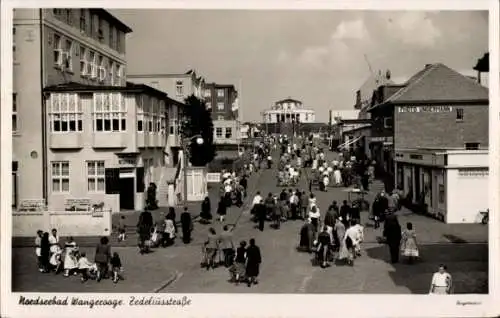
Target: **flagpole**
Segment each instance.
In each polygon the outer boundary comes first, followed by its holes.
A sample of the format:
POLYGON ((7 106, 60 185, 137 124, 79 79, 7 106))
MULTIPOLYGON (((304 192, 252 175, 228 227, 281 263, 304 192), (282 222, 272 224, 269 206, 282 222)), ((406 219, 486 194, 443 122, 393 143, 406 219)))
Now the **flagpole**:
POLYGON ((241 117, 242 107, 239 105, 242 105, 242 80, 243 79, 239 78, 238 87, 238 112, 237 120, 238 134, 238 153, 240 152, 241 142, 241 117))

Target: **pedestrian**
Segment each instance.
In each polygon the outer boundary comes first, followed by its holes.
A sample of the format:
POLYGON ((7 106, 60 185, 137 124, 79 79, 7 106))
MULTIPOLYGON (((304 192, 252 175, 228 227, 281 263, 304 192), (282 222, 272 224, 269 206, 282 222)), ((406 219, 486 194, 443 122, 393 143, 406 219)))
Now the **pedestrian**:
POLYGON ((192 219, 187 207, 184 207, 184 212, 182 213, 180 218, 182 231, 183 235, 183 243, 188 245, 191 241, 191 233, 193 230, 193 226, 192 219))
POLYGON ((111 256, 111 247, 109 244, 109 239, 103 235, 100 239, 100 243, 96 246, 95 257, 95 262, 98 268, 97 275, 97 280, 99 283, 101 279, 106 277, 108 273, 108 264, 110 260, 111 256))
POLYGON ((167 215, 164 220, 162 242, 162 247, 166 247, 171 245, 174 243, 175 235, 175 226, 173 221, 167 215))
POLYGON ((389 247, 391 258, 391 263, 396 263, 399 261, 400 245, 402 233, 401 231, 401 227, 397 218, 394 214, 390 214, 392 215, 387 216, 386 221, 385 219, 383 234, 386 239, 387 243, 389 247))
POLYGON ((318 236, 318 259, 320 262, 322 268, 326 268, 328 265, 328 258, 330 250, 331 242, 331 237, 326 226, 324 226, 322 231, 318 236))
POLYGON ((296 193, 292 191, 289 200, 290 204, 291 216, 293 220, 294 220, 298 219, 299 209, 299 198, 296 194, 296 193))
POLYGON ((201 219, 200 223, 209 224, 211 219, 212 219, 211 209, 211 205, 210 198, 207 196, 206 196, 201 205, 201 211, 200 215, 201 219))
POLYGON ((313 224, 314 230, 314 234, 315 238, 316 236, 319 231, 320 220, 320 216, 321 216, 319 208, 315 205, 313 206, 312 206, 310 211, 309 214, 309 218, 311 221, 312 226, 313 224))
POLYGON ((264 202, 266 210, 266 218, 268 217, 272 217, 273 213, 274 215, 275 204, 275 200, 272 193, 270 192, 264 202))
POLYGON ((40 246, 40 263, 42 270, 42 272, 46 273, 49 272, 50 248, 51 249, 50 243, 49 240, 49 234, 48 232, 44 232, 41 239, 40 246))
POLYGON ((273 220, 274 222, 274 228, 276 229, 280 229, 281 221, 284 215, 285 215, 284 202, 277 200, 276 207, 274 210, 273 220))
POLYGON ((206 269, 209 270, 210 268, 214 269, 215 267, 215 257, 219 248, 219 239, 214 228, 210 228, 209 231, 207 239, 204 244, 205 250, 205 259, 206 269))
POLYGON ((412 264, 415 259, 419 257, 419 252, 417 243, 416 234, 413 228, 413 224, 408 221, 406 230, 404 230, 402 234, 401 245, 401 251, 403 256, 407 257, 409 263, 412 264))
POLYGON ((37 257, 37 265, 40 272, 44 272, 43 271, 41 256, 41 244, 43 235, 43 231, 42 230, 38 230, 35 239, 35 254, 37 257))
POLYGON ((248 182, 248 181, 245 174, 244 173, 239 182, 239 183, 243 188, 244 189, 243 196, 246 197, 248 182))
POLYGON ((223 227, 223 231, 220 236, 219 242, 220 249, 222 249, 224 260, 224 267, 229 268, 232 264, 234 256, 234 252, 233 235, 231 231, 228 226, 229 225, 224 225, 223 227))
POLYGON ((77 257, 78 247, 73 237, 69 237, 65 245, 64 269, 64 277, 68 277, 74 273, 76 274, 76 271, 78 267, 78 262, 77 257))
POLYGON ((113 255, 110 260, 110 264, 112 269, 113 278, 113 282, 116 284, 118 282, 119 278, 119 274, 122 270, 122 263, 118 253, 114 251, 113 255))
POLYGON ((79 260, 78 258, 78 270, 81 276, 81 281, 82 283, 86 282, 89 278, 91 278, 90 270, 93 266, 93 265, 88 259, 85 252, 81 252, 79 260))
POLYGON ((148 210, 144 210, 140 215, 138 220, 137 227, 137 231, 139 235, 138 242, 139 249, 141 254, 143 254, 149 251, 149 249, 146 245, 145 243, 150 239, 151 235, 151 229, 153 225, 153 219, 152 214, 148 210))
POLYGON ((359 249, 360 239, 358 230, 355 226, 356 222, 352 219, 349 223, 350 227, 346 230, 345 235, 345 245, 347 249, 348 263, 349 265, 353 265, 354 260, 357 256, 357 252, 355 252, 359 249))
POLYGON ((354 201, 351 208, 350 212, 350 216, 352 220, 360 220, 360 204, 358 201, 354 201))
POLYGON ((452 283, 452 276, 447 271, 447 266, 441 263, 439 266, 438 272, 435 272, 432 277, 430 289, 429 294, 451 294, 453 286, 452 283))
POLYGON ((266 213, 267 211, 263 201, 262 199, 261 201, 257 207, 256 215, 258 222, 258 229, 261 231, 263 231, 266 218, 266 213))
POLYGON ((251 214, 256 215, 257 206, 259 205, 263 198, 262 197, 259 190, 257 192, 252 201, 252 205, 251 214))
POLYGON ((301 228, 300 232, 299 251, 305 251, 309 253, 313 252, 312 251, 313 244, 314 238, 314 229, 309 219, 306 219, 306 220, 301 228))
POLYGON ((217 213, 219 216, 219 222, 224 222, 224 219, 227 213, 227 209, 228 205, 227 206, 225 198, 221 196, 218 204, 217 213))
POLYGON ((176 234, 178 230, 177 227, 177 222, 175 208, 173 207, 169 207, 169 212, 168 212, 166 217, 172 221, 174 225, 175 231, 176 234))
POLYGON ((357 234, 356 235, 356 243, 354 246, 355 257, 356 256, 361 256, 361 244, 364 240, 364 227, 360 224, 360 220, 358 219, 354 219, 353 221, 354 225, 352 226, 354 230, 357 234))
POLYGON ((308 201, 308 208, 311 209, 311 207, 316 205, 317 199, 313 193, 310 193, 310 195, 308 201))
POLYGON ((351 207, 348 203, 347 200, 343 200, 343 203, 341 207, 340 206, 340 211, 339 213, 343 223, 346 228, 348 227, 349 221, 351 218, 351 214, 350 216, 351 211, 351 207))
POLYGON ((340 216, 339 213, 339 209, 338 204, 336 200, 335 199, 329 207, 329 210, 331 210, 335 218, 338 218, 340 216))
POLYGON ((301 216, 303 220, 306 220, 308 217, 308 198, 305 191, 303 191, 300 197, 301 207, 301 216))
POLYGON ((247 261, 246 249, 246 245, 247 245, 246 241, 241 241, 239 246, 236 250, 236 252, 233 265, 231 268, 231 279, 237 286, 239 283, 245 275, 245 265, 247 261))
POLYGON ((61 248, 61 247, 59 244, 59 237, 57 233, 57 231, 54 227, 51 232, 51 236, 49 237, 50 251, 51 254, 55 253, 55 252, 61 248))
POLYGON ((253 284, 258 284, 257 278, 259 275, 260 264, 262 263, 261 253, 260 252, 260 248, 256 245, 254 237, 249 240, 249 246, 246 251, 247 257, 246 270, 247 284, 249 288, 253 284))
POLYGON ((126 237, 126 228, 125 217, 123 214, 120 218, 118 225, 118 242, 125 241, 126 237))
POLYGON ((334 237, 336 249, 339 251, 339 259, 342 260, 346 258, 346 252, 343 248, 344 239, 346 230, 343 222, 342 217, 336 218, 336 222, 334 228, 334 237))

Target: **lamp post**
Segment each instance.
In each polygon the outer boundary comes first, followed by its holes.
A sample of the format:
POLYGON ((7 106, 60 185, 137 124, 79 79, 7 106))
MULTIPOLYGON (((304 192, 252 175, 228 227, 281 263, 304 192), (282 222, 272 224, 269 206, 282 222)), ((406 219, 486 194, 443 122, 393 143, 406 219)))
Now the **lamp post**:
POLYGON ((183 174, 184 178, 183 182, 184 190, 184 206, 186 206, 188 199, 187 201, 188 196, 187 177, 188 153, 187 155, 187 152, 188 146, 191 141, 196 138, 196 143, 201 146, 204 142, 203 138, 199 135, 194 135, 196 136, 187 137, 183 138, 182 141, 183 154, 184 168, 183 174))

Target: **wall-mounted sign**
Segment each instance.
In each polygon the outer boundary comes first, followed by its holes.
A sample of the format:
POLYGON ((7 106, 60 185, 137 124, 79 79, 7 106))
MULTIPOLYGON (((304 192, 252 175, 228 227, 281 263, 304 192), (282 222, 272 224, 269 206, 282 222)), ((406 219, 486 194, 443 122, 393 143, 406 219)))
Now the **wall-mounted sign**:
POLYGON ((41 211, 45 210, 47 206, 46 203, 45 199, 28 199, 26 200, 22 200, 20 201, 18 211, 41 211))
POLYGON ((410 159, 417 160, 423 160, 423 155, 414 154, 410 154, 409 157, 410 159))
POLYGON ((464 177, 484 177, 489 175, 489 171, 488 168, 462 168, 464 169, 459 169, 458 172, 459 176, 464 177))
POLYGON ((369 140, 371 142, 380 142, 385 143, 383 142, 392 143, 393 141, 393 137, 391 136, 387 137, 370 137, 369 140))
POLYGON ((422 112, 431 113, 445 113, 454 111, 452 106, 401 106, 399 107, 398 108, 398 112, 401 113, 418 113, 422 112))
POLYGON ((120 166, 135 166, 136 164, 136 158, 120 158, 118 161, 120 166))

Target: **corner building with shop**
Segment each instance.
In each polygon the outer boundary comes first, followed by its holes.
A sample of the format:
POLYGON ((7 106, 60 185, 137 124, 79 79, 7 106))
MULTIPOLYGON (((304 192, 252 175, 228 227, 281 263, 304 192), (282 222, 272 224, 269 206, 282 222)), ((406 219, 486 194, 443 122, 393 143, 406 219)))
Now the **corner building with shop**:
POLYGON ((382 161, 384 167, 390 170, 385 172, 393 178, 395 187, 402 189, 410 204, 420 211, 434 216, 448 223, 477 223, 481 212, 487 210, 488 176, 488 89, 482 86, 476 81, 459 73, 440 63, 429 64, 402 85, 381 86, 370 110, 372 117, 372 145, 373 157, 382 161))

